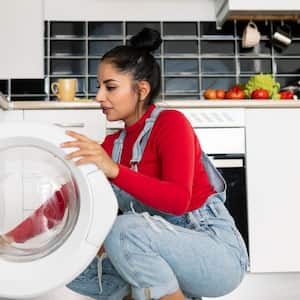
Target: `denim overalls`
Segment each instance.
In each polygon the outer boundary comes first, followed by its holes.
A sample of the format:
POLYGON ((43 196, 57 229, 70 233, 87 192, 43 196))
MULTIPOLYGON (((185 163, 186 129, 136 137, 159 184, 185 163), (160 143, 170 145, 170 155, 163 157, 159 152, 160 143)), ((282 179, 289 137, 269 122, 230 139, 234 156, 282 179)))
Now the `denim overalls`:
MULTIPOLYGON (((147 206, 116 186, 112 185, 118 199, 119 207, 123 214, 118 217, 104 243, 108 259, 96 258, 84 272, 67 286, 73 290, 96 299, 120 300, 129 293, 129 282, 134 300, 158 299, 163 296, 174 292, 180 287, 187 297, 201 300, 201 296, 216 297, 229 293, 239 285, 247 269, 248 263, 248 256, 244 242, 224 204, 226 197, 226 184, 223 178, 210 161, 206 154, 202 153, 202 161, 216 193, 210 196, 202 207, 180 216, 173 215, 151 208, 147 206)), ((155 108, 145 124, 133 147, 131 166, 136 172, 154 123, 162 109, 155 108)), ((119 163, 126 134, 125 128, 114 142, 112 159, 119 163)))

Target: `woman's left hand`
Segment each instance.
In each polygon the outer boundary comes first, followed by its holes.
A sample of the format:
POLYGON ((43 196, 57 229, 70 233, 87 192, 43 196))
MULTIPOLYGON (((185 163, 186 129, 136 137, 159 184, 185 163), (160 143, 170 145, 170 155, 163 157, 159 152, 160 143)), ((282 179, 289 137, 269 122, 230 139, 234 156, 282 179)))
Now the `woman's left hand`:
POLYGON ((61 145, 62 148, 67 148, 71 147, 80 148, 75 151, 70 153, 65 157, 67 160, 80 157, 80 158, 74 162, 78 166, 84 164, 92 163, 96 165, 100 169, 102 170, 107 177, 112 179, 116 177, 119 172, 119 168, 118 164, 114 162, 100 144, 95 141, 90 139, 82 134, 77 133, 73 131, 66 131, 66 134, 75 139, 74 141, 69 141, 62 144, 61 145))

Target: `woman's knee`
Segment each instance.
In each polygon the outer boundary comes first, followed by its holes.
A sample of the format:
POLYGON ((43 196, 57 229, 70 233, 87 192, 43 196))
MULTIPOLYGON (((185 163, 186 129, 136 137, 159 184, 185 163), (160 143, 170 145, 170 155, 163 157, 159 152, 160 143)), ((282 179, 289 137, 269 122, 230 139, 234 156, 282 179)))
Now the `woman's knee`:
POLYGON ((123 242, 125 236, 131 228, 138 227, 138 216, 137 216, 133 214, 126 214, 118 216, 110 232, 106 238, 104 243, 105 251, 109 253, 117 249, 120 251, 122 247, 121 248, 122 240, 123 242))

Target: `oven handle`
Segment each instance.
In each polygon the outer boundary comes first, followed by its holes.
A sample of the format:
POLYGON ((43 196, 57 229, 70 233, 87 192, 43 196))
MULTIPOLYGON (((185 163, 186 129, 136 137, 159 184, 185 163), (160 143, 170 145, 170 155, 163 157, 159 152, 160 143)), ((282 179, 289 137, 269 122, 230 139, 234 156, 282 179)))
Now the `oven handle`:
POLYGON ((209 156, 210 159, 216 168, 239 168, 244 167, 244 160, 241 158, 226 158, 222 159, 213 157, 214 156, 209 156))

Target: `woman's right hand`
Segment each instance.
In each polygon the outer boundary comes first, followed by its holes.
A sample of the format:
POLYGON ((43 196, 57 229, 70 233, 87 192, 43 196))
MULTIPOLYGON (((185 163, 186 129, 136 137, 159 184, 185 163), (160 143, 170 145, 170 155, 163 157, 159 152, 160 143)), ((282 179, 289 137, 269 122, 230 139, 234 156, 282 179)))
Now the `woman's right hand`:
POLYGON ((102 170, 106 177, 112 179, 116 178, 119 172, 119 167, 117 163, 113 161, 111 157, 107 153, 98 142, 94 141, 83 135, 73 131, 67 130, 66 134, 74 139, 73 141, 68 141, 61 144, 61 147, 64 148, 74 147, 79 149, 72 152, 64 157, 68 160, 76 158, 78 159, 74 162, 77 166, 90 163, 95 164, 98 168, 102 170))

